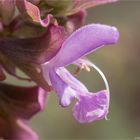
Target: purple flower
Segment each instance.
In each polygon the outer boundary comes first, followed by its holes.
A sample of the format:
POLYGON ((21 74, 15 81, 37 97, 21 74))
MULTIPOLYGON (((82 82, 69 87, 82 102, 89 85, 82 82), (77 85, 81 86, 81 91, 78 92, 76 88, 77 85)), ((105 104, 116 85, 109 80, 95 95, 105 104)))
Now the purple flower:
POLYGON ((56 93, 58 95, 61 107, 62 106, 67 106, 71 103, 73 99, 77 98, 77 102, 75 105, 73 109, 74 113, 73 114, 76 119, 81 123, 89 122, 100 119, 105 118, 108 112, 109 104, 109 87, 106 79, 104 75, 99 68, 89 61, 85 59, 82 59, 82 57, 88 54, 105 45, 108 45, 116 43, 118 39, 119 35, 117 28, 99 24, 92 24, 83 27, 76 31, 63 42, 62 46, 56 56, 54 57, 49 61, 43 64, 42 63, 43 74, 46 80, 56 93), (65 66, 69 65, 71 64, 75 64, 82 68, 84 68, 88 69, 88 65, 96 69, 100 74, 105 82, 106 90, 102 90, 96 93, 92 93, 79 81, 74 77, 66 70, 65 66))
POLYGON ((38 137, 35 132, 28 127, 28 120, 37 113, 43 110, 44 109, 47 96, 47 94, 42 88, 36 87, 19 87, 1 83, 0 86, 0 131, 0 137, 4 138, 5 139, 18 139, 23 140, 27 139, 34 140, 38 139, 38 137))
POLYGON ((18 139, 22 140, 29 139, 34 140, 38 139, 36 133, 28 127, 28 121, 36 114, 44 109, 48 91, 54 90, 58 96, 60 105, 63 107, 68 107, 75 98, 76 102, 73 108, 73 114, 76 120, 82 123, 86 123, 106 118, 109 108, 109 99, 110 97, 109 86, 105 76, 101 70, 84 56, 105 45, 110 45, 117 42, 119 35, 117 28, 99 24, 93 24, 85 26, 75 31, 78 28, 84 24, 84 21, 87 14, 85 9, 98 5, 118 1, 116 0, 75 0, 63 2, 59 0, 48 1, 48 0, 43 1, 39 0, 2 0, 0 3, 0 48, 0 81, 6 80, 6 75, 5 71, 21 80, 32 80, 38 85, 34 87, 19 87, 6 84, 0 83, 0 138, 9 139, 18 139), (95 93, 89 91, 86 86, 74 77, 65 67, 71 64, 78 66, 78 70, 85 69, 90 72, 90 66, 97 70, 103 79, 106 88, 95 93), (18 68, 24 72, 29 77, 26 78, 18 76, 15 69, 18 68), (33 38, 29 38, 30 35, 33 38))
MULTIPOLYGON (((92 63, 88 60, 82 57, 86 55, 105 45, 113 44, 117 42, 119 35, 117 28, 99 24, 92 24, 83 27, 72 33, 64 42, 65 36, 64 32, 62 27, 56 26, 49 26, 48 31, 44 34, 38 38, 24 39, 15 39, 9 38, 1 39, 0 42, 2 44, 0 48, 1 51, 0 60, 2 63, 2 67, 7 68, 13 75, 17 76, 14 70, 16 66, 22 70, 34 81, 43 88, 48 91, 51 86, 58 96, 61 106, 68 106, 72 100, 76 98, 77 102, 73 110, 75 118, 81 122, 89 122, 103 118, 107 116, 109 105, 109 87, 106 79, 104 75, 99 68, 92 63), (74 64, 81 68, 80 69, 84 68, 88 70, 90 66, 96 69, 102 77, 105 83, 106 89, 96 93, 92 93, 79 81, 68 72, 65 67, 70 64, 74 64), (10 43, 10 48, 8 47, 10 43)), ((1 78, 5 77, 1 71, 1 78)))

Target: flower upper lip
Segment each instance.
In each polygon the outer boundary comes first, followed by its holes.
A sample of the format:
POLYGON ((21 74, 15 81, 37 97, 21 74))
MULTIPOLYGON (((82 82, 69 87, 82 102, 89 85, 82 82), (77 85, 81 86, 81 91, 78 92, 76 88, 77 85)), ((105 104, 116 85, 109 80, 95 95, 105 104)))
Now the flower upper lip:
POLYGON ((53 58, 52 63, 55 63, 55 67, 59 67, 67 65, 72 63, 79 58, 92 52, 105 45, 110 45, 115 43, 118 41, 119 35, 118 30, 114 27, 109 26, 105 25, 97 24, 89 24, 91 25, 84 26, 77 30, 64 41, 61 48, 55 57, 53 58))

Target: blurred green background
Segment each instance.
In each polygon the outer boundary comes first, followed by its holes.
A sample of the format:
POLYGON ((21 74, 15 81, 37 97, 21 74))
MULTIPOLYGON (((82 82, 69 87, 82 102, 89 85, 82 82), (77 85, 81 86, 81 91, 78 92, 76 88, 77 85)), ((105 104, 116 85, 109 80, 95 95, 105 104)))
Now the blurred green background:
MULTIPOLYGON (((88 15, 87 23, 99 23, 111 25, 115 26, 119 29, 120 33, 120 37, 119 41, 116 45, 112 46, 108 46, 98 50, 89 56, 89 57, 105 74, 107 78, 110 85, 111 97, 110 112, 108 116, 109 120, 108 121, 104 120, 99 121, 88 124, 80 124, 76 121, 72 115, 72 105, 68 108, 61 108, 58 104, 58 100, 55 94, 50 94, 46 107, 45 111, 41 113, 32 119, 31 124, 34 130, 38 132, 41 140, 62 139, 82 139, 113 140, 127 140, 135 139, 140 140, 140 84, 139 80, 140 76, 140 64, 139 60, 140 56, 140 0, 122 0, 118 2, 111 4, 96 7, 88 10, 89 14, 88 15)), ((81 72, 78 78, 92 91, 96 91, 100 89, 104 88, 104 84, 101 78, 96 71, 93 70, 89 73, 85 72, 81 72)))

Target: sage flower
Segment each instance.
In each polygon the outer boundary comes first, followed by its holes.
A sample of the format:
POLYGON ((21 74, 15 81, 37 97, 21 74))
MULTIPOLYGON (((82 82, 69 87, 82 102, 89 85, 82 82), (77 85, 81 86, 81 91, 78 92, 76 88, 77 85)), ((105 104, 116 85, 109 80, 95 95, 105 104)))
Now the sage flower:
POLYGON ((77 103, 75 105, 73 109, 73 114, 76 119, 81 123, 89 122, 100 119, 105 118, 108 112, 109 106, 109 87, 106 79, 104 75, 99 68, 89 61, 88 60, 82 59, 82 57, 88 54, 105 45, 108 45, 116 43, 118 39, 119 35, 119 34, 116 28, 114 27, 98 24, 93 24, 82 27, 69 36, 63 43, 60 49, 56 55, 49 61, 43 64, 42 63, 43 74, 46 80, 56 93, 58 95, 59 99, 60 105, 65 107, 69 105, 75 97, 77 99, 77 103), (105 83, 106 89, 100 91, 96 93, 93 93, 89 91, 88 90, 84 85, 69 73, 65 66, 70 65, 70 64, 74 64, 87 68, 90 66, 96 69, 101 75, 105 83))
POLYGON ((64 107, 69 106, 72 100, 76 98, 77 102, 74 107, 73 112, 74 117, 81 123, 89 122, 100 119, 105 118, 107 115, 109 107, 109 93, 110 95, 108 83, 104 75, 99 68, 89 61, 89 60, 82 58, 86 55, 105 45, 110 45, 116 43, 118 39, 119 34, 116 28, 110 26, 98 24, 90 24, 92 25, 87 25, 79 29, 73 33, 68 37, 66 37, 62 28, 58 26, 50 26, 49 30, 45 34, 38 38, 26 39, 5 39, 1 40, 1 44, 4 44, 0 48, 1 52, 3 53, 6 58, 10 58, 10 61, 14 63, 18 67, 22 70, 34 81, 41 87, 48 91, 52 89, 55 91, 59 98, 60 105, 64 107), (68 71, 65 67, 69 65, 74 64, 82 68, 89 70, 89 67, 93 67, 99 72, 103 79, 105 83, 106 88, 96 93, 92 93, 86 88, 84 84, 83 84, 74 77, 68 71), (42 47, 38 48, 39 44, 41 46, 42 43, 42 47), (9 42, 11 46, 8 50, 9 44, 9 42), (46 42, 50 40, 50 43, 46 42), (30 52, 33 55, 29 55, 30 52))
POLYGON ((9 139, 17 139, 24 140, 26 139, 37 140, 38 138, 37 134, 30 128, 28 124, 30 119, 35 115, 44 109, 48 94, 50 91, 54 91, 58 95, 59 104, 63 107, 68 107, 75 99, 75 103, 73 107, 73 115, 78 122, 83 123, 88 123, 96 120, 100 120, 106 118, 109 111, 110 93, 109 86, 106 78, 102 71, 93 63, 87 59, 87 55, 104 46, 114 44, 118 41, 119 35, 118 31, 115 27, 99 24, 91 24, 83 26, 87 14, 86 10, 91 7, 116 1, 118 0, 68 0, 64 2, 61 0, 52 0, 54 1, 46 0, 43 1, 39 0, 2 0, 0 3, 0 127, 0 138, 9 139), (72 64, 78 67, 76 73, 83 69, 90 71, 90 67, 97 70, 101 76, 105 84, 105 88, 96 92, 89 91, 85 85, 77 79, 68 71, 66 67, 72 64), (26 80, 35 82, 36 86, 32 87, 22 87, 10 85, 2 82, 6 79, 7 73, 21 80, 26 80), (17 74, 16 69, 18 68, 29 77, 25 78, 17 74))

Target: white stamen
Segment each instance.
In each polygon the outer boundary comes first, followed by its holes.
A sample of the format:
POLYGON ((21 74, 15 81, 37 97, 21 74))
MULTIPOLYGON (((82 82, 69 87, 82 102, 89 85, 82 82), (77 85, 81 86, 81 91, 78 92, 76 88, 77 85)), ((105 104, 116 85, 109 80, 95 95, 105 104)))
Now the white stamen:
POLYGON ((110 92, 109 85, 107 80, 104 74, 95 64, 91 63, 90 64, 97 72, 98 70, 98 72, 101 76, 105 84, 106 88, 109 94, 110 92))

